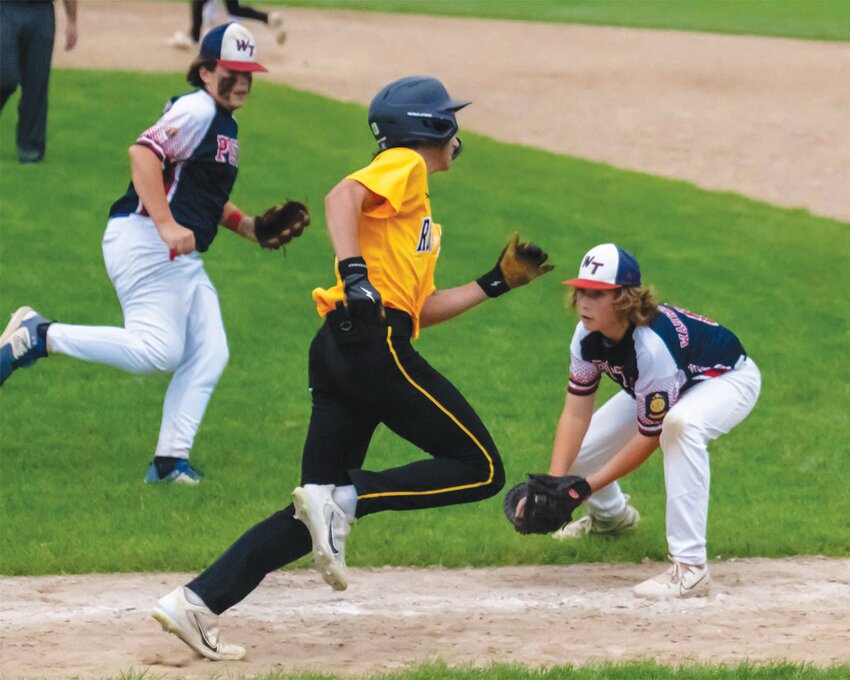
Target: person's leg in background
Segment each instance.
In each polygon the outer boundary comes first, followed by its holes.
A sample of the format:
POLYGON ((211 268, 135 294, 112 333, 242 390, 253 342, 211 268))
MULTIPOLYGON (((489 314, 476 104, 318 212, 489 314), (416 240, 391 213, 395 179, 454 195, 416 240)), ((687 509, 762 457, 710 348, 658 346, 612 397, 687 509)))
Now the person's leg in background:
POLYGON ((48 86, 55 33, 55 16, 53 3, 3 2, 1 6, 2 42, 0 57, 3 82, 0 86, 0 98, 3 106, 19 84, 21 88, 16 135, 18 157, 21 163, 40 162, 45 155, 48 99, 48 86))
POLYGON ((23 3, 0 2, 0 111, 4 107, 9 97, 13 94, 20 84, 20 46, 24 15, 19 6, 23 3))
POLYGON ((232 17, 256 20, 268 25, 270 29, 274 32, 277 43, 282 44, 285 42, 287 34, 283 28, 283 16, 279 11, 275 11, 268 13, 257 10, 250 6, 241 4, 240 0, 225 0, 225 6, 228 13, 232 17))

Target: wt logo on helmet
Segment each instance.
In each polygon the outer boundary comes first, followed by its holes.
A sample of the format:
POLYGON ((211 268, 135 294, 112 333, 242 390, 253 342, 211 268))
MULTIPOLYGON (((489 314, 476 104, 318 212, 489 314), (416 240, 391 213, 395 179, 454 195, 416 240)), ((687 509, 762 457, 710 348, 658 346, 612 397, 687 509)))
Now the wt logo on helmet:
POLYGON ((255 56, 254 55, 255 45, 251 44, 248 40, 244 39, 236 39, 236 47, 238 52, 243 52, 248 51, 251 57, 255 56))
POLYGON ((586 268, 593 267, 592 274, 596 275, 597 269, 605 265, 603 262, 598 262, 594 260, 594 256, 586 256, 583 262, 582 268, 586 268))

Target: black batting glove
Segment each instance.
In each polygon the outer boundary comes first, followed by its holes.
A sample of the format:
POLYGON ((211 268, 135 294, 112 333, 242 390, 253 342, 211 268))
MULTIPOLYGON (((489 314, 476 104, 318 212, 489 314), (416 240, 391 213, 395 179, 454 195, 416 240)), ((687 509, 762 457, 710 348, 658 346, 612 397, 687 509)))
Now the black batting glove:
POLYGON ((385 316, 381 295, 368 279, 368 272, 365 260, 361 257, 352 257, 338 262, 338 269, 344 288, 345 304, 348 314, 352 318, 367 318, 372 317, 383 320, 385 316))

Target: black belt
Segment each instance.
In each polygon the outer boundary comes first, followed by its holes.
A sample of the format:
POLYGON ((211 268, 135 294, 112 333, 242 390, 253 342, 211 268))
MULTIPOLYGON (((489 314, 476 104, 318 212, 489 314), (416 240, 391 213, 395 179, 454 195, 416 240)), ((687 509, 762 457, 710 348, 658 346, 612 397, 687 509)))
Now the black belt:
POLYGON ((402 336, 409 338, 413 331, 413 322, 411 317, 403 311, 385 307, 386 317, 386 323, 382 322, 374 317, 354 319, 349 316, 342 303, 338 303, 335 309, 326 314, 325 321, 332 335, 340 341, 347 343, 377 338, 385 338, 387 334, 387 325, 392 326, 394 337, 402 336))

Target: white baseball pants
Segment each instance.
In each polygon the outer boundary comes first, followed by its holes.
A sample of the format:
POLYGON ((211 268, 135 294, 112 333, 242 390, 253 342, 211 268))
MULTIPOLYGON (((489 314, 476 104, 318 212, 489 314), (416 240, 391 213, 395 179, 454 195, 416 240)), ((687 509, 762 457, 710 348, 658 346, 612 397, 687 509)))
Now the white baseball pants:
MULTIPOLYGON (((760 394, 761 378, 759 369, 751 359, 747 359, 736 369, 720 376, 701 382, 687 390, 666 416, 660 441, 664 459, 664 473, 667 498, 666 529, 669 553, 675 560, 688 564, 701 564, 707 562, 706 539, 710 476, 708 443, 731 430, 751 412, 760 394)), ((637 432, 636 401, 622 390, 595 412, 577 458, 569 473, 585 476, 600 470, 637 432)), ((587 501, 588 511, 595 516, 605 518, 614 516, 625 510, 626 500, 618 483, 614 482, 593 494, 587 501)))
POLYGON ((110 219, 102 243, 105 264, 120 301, 124 317, 124 328, 53 324, 48 329, 48 348, 51 353, 60 353, 80 359, 109 365, 133 373, 174 372, 164 400, 163 414, 156 455, 187 458, 213 390, 228 361, 228 348, 216 291, 205 271, 197 252, 169 260, 169 251, 150 218, 133 215, 110 219))

